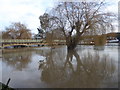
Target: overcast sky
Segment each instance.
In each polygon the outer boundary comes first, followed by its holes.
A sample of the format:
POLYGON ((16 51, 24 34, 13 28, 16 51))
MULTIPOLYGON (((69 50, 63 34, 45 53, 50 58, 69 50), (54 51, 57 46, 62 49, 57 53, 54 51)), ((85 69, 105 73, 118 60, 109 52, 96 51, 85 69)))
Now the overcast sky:
MULTIPOLYGON (((35 28, 38 28, 40 24, 39 21, 39 19, 38 19, 40 15, 41 15, 47 10, 53 7, 54 3, 55 0, 0 0, 0 30, 4 30, 5 28, 5 27, 9 26, 12 22, 20 22, 24 24, 30 29, 32 30, 32 33, 37 33, 37 29, 35 28)), ((106 0, 109 4, 109 6, 107 6, 106 10, 111 11, 117 13, 118 11, 118 1, 120 0, 106 0)), ((94 1, 96 0, 92 0, 94 1)))

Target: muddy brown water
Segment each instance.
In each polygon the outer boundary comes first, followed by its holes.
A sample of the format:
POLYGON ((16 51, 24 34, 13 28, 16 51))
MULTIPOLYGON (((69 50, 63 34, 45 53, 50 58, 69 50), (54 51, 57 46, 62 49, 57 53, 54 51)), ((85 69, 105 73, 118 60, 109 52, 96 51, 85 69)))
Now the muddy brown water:
POLYGON ((4 83, 6 83, 9 77, 10 78, 11 78, 9 85, 10 86, 14 88, 114 88, 112 87, 117 88, 118 86, 118 58, 119 50, 118 46, 105 46, 104 49, 100 47, 97 49, 93 47, 95 46, 87 46, 81 45, 76 48, 76 50, 67 52, 66 46, 62 46, 53 48, 48 47, 30 48, 9 49, 3 49, 2 52, 2 58, 0 58, 0 65, 2 65, 2 70, 1 68, 0 72, 2 76, 0 81, 4 83))

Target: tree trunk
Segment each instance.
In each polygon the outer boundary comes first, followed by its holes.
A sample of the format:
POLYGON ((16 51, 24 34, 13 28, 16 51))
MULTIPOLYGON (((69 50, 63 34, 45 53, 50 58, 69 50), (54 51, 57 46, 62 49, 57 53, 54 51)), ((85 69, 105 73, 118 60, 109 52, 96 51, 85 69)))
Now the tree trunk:
POLYGON ((78 44, 79 43, 79 39, 76 35, 76 37, 72 37, 70 36, 66 38, 66 43, 68 51, 69 50, 74 50, 78 44))
POLYGON ((75 49, 77 45, 73 43, 69 44, 67 46, 68 51, 69 50, 74 50, 75 49))

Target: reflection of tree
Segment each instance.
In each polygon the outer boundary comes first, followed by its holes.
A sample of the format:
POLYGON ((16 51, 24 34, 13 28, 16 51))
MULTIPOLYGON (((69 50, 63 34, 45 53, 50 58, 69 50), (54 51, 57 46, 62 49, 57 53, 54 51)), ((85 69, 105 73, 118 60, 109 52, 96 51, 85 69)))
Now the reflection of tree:
POLYGON ((58 80, 62 78, 58 76, 63 76, 59 74, 63 74, 59 72, 62 72, 62 68, 60 71, 60 68, 56 66, 54 61, 53 60, 53 55, 55 54, 55 50, 54 52, 51 48, 51 50, 46 56, 46 63, 43 63, 46 65, 43 65, 42 70, 42 75, 41 80, 46 81, 48 83, 50 83, 58 81, 58 80), (53 77, 53 75, 54 75, 54 76, 53 77))
POLYGON ((8 52, 10 53, 4 53, 3 56, 3 60, 1 60, 9 66, 11 66, 19 70, 22 70, 24 67, 25 69, 28 64, 29 62, 30 64, 31 56, 31 52, 26 52, 28 53, 24 52, 19 52, 19 50, 15 52, 10 52, 12 53, 8 52))
POLYGON ((110 59, 106 57, 108 56, 103 56, 103 58, 100 58, 99 54, 95 54, 95 56, 93 56, 93 55, 89 53, 81 58, 79 56, 77 53, 78 52, 73 51, 72 52, 75 57, 77 61, 77 64, 76 71, 73 72, 75 73, 72 73, 71 77, 73 78, 69 80, 69 84, 71 81, 71 88, 72 87, 89 87, 87 88, 92 87, 92 88, 96 87, 99 87, 100 83, 106 78, 107 78, 112 75, 112 74, 115 70, 115 67, 112 62, 111 64, 108 60, 110 60, 110 59), (76 82, 76 84, 72 84, 74 82, 76 82))
POLYGON ((55 55, 52 50, 51 51, 46 57, 47 60, 46 61, 43 66, 41 70, 42 70, 41 80, 42 80, 50 85, 50 87, 60 87, 79 88, 99 88, 101 84, 106 78, 110 78, 114 72, 115 70, 115 66, 111 59, 104 55, 103 57, 100 57, 99 54, 97 54, 93 55, 89 53, 80 57, 78 53, 74 50, 70 51, 68 51, 65 62, 64 62, 63 66, 57 65, 55 61, 54 60, 55 55), (74 62, 76 61, 77 64, 75 66, 74 62), (77 67, 76 68, 76 69, 73 68, 77 67), (75 60, 74 59, 75 57, 75 60))

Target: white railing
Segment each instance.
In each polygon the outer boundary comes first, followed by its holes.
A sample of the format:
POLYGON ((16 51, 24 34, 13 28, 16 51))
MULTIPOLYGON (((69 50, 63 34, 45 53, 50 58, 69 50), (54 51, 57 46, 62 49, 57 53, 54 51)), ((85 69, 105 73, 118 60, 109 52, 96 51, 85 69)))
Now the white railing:
POLYGON ((0 41, 0 42, 4 43, 17 42, 24 42, 22 43, 29 42, 39 42, 44 41, 42 39, 40 40, 32 39, 34 40, 30 39, 3 39, 1 40, 0 41))
MULTIPOLYGON (((0 39, 0 42, 3 43, 11 43, 15 42, 20 43, 18 42, 23 43, 27 43, 28 42, 32 43, 33 41, 33 43, 37 42, 35 43, 40 42, 46 42, 46 40, 40 39, 41 40, 35 39, 0 39)), ((64 40, 54 40, 54 42, 67 42, 64 40)))

